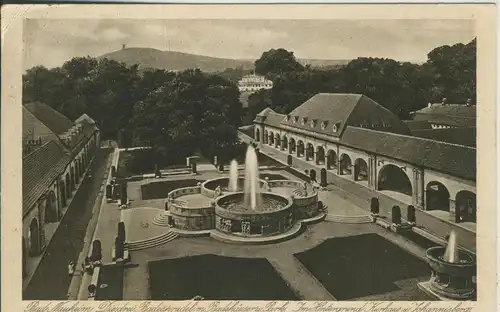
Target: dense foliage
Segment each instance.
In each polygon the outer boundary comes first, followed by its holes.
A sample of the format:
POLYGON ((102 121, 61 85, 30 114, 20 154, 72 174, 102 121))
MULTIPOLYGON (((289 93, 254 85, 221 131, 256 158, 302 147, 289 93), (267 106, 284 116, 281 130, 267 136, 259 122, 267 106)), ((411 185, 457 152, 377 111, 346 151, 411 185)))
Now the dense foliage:
POLYGON ((428 102, 438 102, 445 98, 450 102, 457 103, 464 103, 470 98, 475 104, 476 92, 476 38, 468 44, 460 44, 439 47, 428 53, 428 60, 421 65, 380 58, 358 58, 339 68, 329 69, 312 68, 308 66, 304 67, 296 60, 292 52, 281 49, 264 52, 259 60, 255 62, 256 72, 272 79, 274 83, 273 89, 254 93, 249 97, 249 107, 244 120, 245 125, 251 123, 255 115, 267 106, 281 113, 288 113, 313 95, 320 92, 343 93, 356 93, 366 95, 404 119, 408 118, 411 111, 417 110, 426 106, 428 102))
POLYGON ((29 69, 23 77, 23 99, 24 103, 37 101, 47 103, 73 120, 85 112, 99 123, 102 139, 117 139, 123 147, 136 146, 151 146, 155 152, 156 163, 163 166, 185 162, 185 157, 198 153, 210 157, 217 155, 233 156, 237 143, 237 128, 241 122, 242 109, 237 88, 233 83, 217 75, 209 75, 197 70, 189 70, 177 73, 160 70, 151 70, 140 73, 137 66, 130 66, 106 59, 99 60, 89 57, 72 59, 59 68, 49 69, 40 66, 29 69))

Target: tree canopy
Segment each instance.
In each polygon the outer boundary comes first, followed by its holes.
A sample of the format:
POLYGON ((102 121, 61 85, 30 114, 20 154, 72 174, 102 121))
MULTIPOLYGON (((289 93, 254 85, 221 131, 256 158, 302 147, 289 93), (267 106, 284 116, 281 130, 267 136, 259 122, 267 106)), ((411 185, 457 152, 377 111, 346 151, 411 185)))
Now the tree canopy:
POLYGON ((255 62, 256 72, 271 78, 274 84, 272 89, 256 92, 249 97, 249 106, 243 121, 247 124, 251 123, 256 114, 267 106, 280 113, 288 113, 314 95, 321 92, 326 93, 356 93, 368 96, 403 119, 409 118, 411 112, 424 107, 430 102, 437 102, 446 97, 450 102, 465 104, 468 98, 475 104, 476 92, 476 39, 469 43, 439 47, 429 52, 427 61, 423 64, 415 64, 380 58, 358 58, 351 61, 345 66, 331 69, 313 68, 309 66, 303 67, 296 60, 292 52, 281 49, 273 49, 263 53, 261 58, 255 62))

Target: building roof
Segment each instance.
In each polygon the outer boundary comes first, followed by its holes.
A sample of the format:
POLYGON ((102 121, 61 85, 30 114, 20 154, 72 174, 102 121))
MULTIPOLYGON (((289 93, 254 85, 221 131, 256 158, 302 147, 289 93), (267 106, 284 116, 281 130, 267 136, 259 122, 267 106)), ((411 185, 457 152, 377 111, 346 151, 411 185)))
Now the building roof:
POLYGON ((412 131, 413 135, 417 137, 425 138, 434 140, 444 142, 461 145, 465 146, 476 147, 476 127, 465 127, 463 128, 432 129, 416 130, 412 131))
POLYGON ((470 180, 476 180, 476 149, 468 147, 427 139, 378 131, 355 127, 348 126, 345 131, 340 141, 341 143, 354 148, 378 154, 434 170, 470 180))
POLYGON ((22 136, 23 142, 33 140, 42 139, 42 142, 46 142, 52 140, 57 140, 58 138, 56 134, 42 122, 31 113, 27 108, 23 106, 22 111, 22 125, 23 129, 22 136))
POLYGON ((467 127, 476 126, 476 105, 454 104, 444 104, 440 103, 438 104, 432 104, 420 110, 413 112, 414 120, 420 120, 418 121, 426 120, 431 123, 441 124, 462 127, 467 127))
POLYGON ((65 150, 64 146, 57 140, 51 140, 23 158, 23 173, 22 177, 23 181, 23 216, 27 214, 40 197, 44 194, 57 177, 63 173, 66 167, 71 161, 71 159, 65 150))
POLYGON ((403 121, 410 130, 411 131, 413 132, 415 130, 428 130, 432 129, 431 123, 430 123, 426 120, 405 120, 403 121))
POLYGON ((405 134, 410 134, 410 131, 406 125, 400 121, 397 116, 371 99, 363 95, 357 94, 343 94, 319 93, 314 96, 295 109, 284 119, 282 123, 288 126, 332 136, 336 137, 340 137, 347 125, 378 129, 378 130, 405 134))
POLYGON ((69 130, 74 124, 71 120, 51 107, 43 103, 37 102, 29 103, 24 105, 25 108, 38 119, 44 124, 53 132, 57 135, 59 135, 69 130))

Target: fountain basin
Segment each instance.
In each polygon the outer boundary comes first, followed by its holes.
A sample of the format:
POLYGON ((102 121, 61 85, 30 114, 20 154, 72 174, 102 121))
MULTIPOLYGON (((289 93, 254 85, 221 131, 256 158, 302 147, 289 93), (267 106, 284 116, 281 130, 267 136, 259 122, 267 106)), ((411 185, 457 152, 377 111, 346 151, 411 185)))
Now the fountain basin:
POLYGON ((215 207, 216 229, 225 233, 229 233, 244 236, 261 236, 274 235, 285 232, 291 228, 294 224, 293 205, 292 199, 278 194, 265 192, 260 194, 262 200, 259 206, 254 210, 248 207, 244 207, 244 192, 238 192, 221 196, 216 200, 215 207))
POLYGON ((445 247, 438 246, 430 248, 426 251, 426 258, 428 263, 430 267, 433 271, 450 275, 460 277, 466 277, 475 275, 476 271, 476 266, 475 257, 463 251, 459 250, 458 253, 458 261, 453 263, 445 261, 443 258, 445 253, 445 247))
MULTIPOLYGON (((201 194, 210 198, 216 198, 217 196, 216 191, 217 187, 220 187, 222 194, 226 194, 230 192, 229 187, 230 177, 221 177, 219 178, 211 179, 206 181, 201 184, 201 194)), ((245 179, 242 177, 238 177, 238 188, 237 192, 242 192, 244 187, 244 183, 245 179)), ((259 179, 259 184, 261 189, 266 189, 267 184, 265 180, 259 179)))
POLYGON ((426 252, 426 258, 431 270, 431 277, 429 281, 422 283, 418 283, 420 288, 429 294, 441 300, 474 300, 476 293, 475 285, 471 279, 476 275, 476 261, 474 256, 462 250, 457 250, 458 260, 455 262, 449 262, 444 260, 446 248, 441 246, 429 248, 426 252))

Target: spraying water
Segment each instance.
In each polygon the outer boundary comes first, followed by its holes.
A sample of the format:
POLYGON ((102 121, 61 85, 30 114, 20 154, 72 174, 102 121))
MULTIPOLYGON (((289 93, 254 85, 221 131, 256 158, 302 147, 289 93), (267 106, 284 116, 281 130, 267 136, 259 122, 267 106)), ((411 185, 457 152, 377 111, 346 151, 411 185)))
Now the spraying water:
POLYGON ((232 160, 230 166, 230 170, 229 185, 228 187, 229 191, 233 192, 237 192, 238 188, 238 164, 236 160, 232 160))
POLYGON ((245 175, 244 200, 245 206, 255 210, 261 202, 260 200, 259 171, 257 155, 253 147, 249 145, 246 153, 245 166, 245 175))
POLYGON ((451 231, 444 255, 444 261, 452 263, 458 262, 458 252, 456 240, 456 235, 454 231, 451 231))

